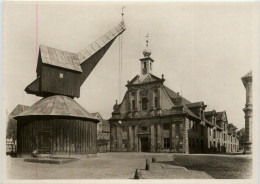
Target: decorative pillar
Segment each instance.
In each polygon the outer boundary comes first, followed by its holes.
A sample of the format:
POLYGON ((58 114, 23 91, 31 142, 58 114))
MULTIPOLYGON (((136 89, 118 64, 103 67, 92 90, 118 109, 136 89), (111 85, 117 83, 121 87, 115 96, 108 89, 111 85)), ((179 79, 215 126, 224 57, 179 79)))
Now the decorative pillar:
POLYGON ((122 138, 121 125, 117 125, 116 128, 117 142, 117 151, 121 151, 122 145, 122 138))
POLYGON ((161 150, 162 146, 162 141, 161 138, 162 140, 161 133, 161 125, 159 124, 157 124, 157 151, 159 152, 161 150))
POLYGON ((245 153, 251 154, 252 152, 251 148, 252 144, 252 113, 253 115, 252 108, 253 107, 252 100, 252 71, 248 73, 243 77, 241 79, 245 87, 246 91, 246 102, 245 107, 243 110, 245 114, 245 140, 246 138, 244 148, 245 153))
POLYGON ((135 126, 134 133, 134 141, 135 139, 134 144, 134 151, 138 152, 138 126, 135 126))
POLYGON ((116 126, 112 124, 111 123, 111 127, 110 130, 111 128, 110 137, 110 142, 111 140, 110 147, 111 152, 112 151, 116 151, 116 139, 117 141, 116 135, 116 131, 115 130, 116 126))
POLYGON ((150 141, 151 139, 150 143, 151 141, 150 148, 150 152, 154 152, 155 151, 154 142, 154 125, 152 124, 150 128, 151 128, 150 141))
POLYGON ((188 137, 188 133, 189 119, 185 118, 184 119, 183 124, 184 122, 183 131, 183 151, 187 154, 189 154, 189 146, 188 137))
POLYGON ((171 132, 170 136, 171 134, 170 139, 170 149, 172 152, 176 152, 175 137, 176 139, 176 133, 175 129, 176 131, 175 124, 172 123, 170 127, 171 132))
POLYGON ((133 151, 133 135, 132 128, 130 125, 128 128, 128 151, 133 151))

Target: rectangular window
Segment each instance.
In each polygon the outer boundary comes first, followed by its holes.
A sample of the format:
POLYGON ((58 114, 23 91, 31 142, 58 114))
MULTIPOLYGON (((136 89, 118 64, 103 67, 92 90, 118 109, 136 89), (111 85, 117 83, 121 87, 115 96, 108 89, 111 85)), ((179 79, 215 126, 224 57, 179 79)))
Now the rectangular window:
POLYGON ((164 148, 170 148, 170 139, 168 138, 164 138, 164 148))
POLYGON ((135 110, 135 100, 132 100, 132 110, 135 110))
POLYGON ((59 73, 59 78, 63 78, 63 73, 59 73))

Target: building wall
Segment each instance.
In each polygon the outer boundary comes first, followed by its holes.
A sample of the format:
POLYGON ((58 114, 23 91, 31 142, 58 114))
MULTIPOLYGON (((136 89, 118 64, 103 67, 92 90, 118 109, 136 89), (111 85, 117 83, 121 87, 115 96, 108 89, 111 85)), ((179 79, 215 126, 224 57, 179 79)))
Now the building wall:
POLYGON ((72 154, 93 154, 97 153, 97 130, 96 123, 89 121, 78 119, 62 117, 53 117, 43 118, 38 116, 37 118, 27 118, 19 119, 17 125, 17 154, 21 155, 30 153, 36 149, 43 153, 58 154, 67 155, 72 154))
POLYGON ((58 68, 51 66, 42 65, 42 73, 40 85, 41 87, 41 91, 46 92, 63 95, 77 97, 81 96, 80 95, 80 83, 79 79, 80 73, 78 72, 74 72, 69 70, 58 68), (60 75, 64 76, 63 77, 62 79, 60 75))
POLYGON ((174 152, 189 153, 188 144, 188 136, 186 119, 183 117, 179 117, 175 118, 164 118, 136 120, 129 120, 123 121, 121 125, 117 122, 111 122, 111 132, 110 137, 111 143, 111 151, 133 151, 138 152, 142 151, 155 152, 174 152), (145 151, 143 146, 144 142, 143 139, 147 139, 148 148, 145 151))

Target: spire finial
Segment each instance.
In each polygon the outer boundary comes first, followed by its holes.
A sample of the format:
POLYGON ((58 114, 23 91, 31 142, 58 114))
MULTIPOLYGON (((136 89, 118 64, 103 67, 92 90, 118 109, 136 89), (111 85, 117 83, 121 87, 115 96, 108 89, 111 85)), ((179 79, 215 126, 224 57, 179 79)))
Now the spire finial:
POLYGON ((151 55, 151 51, 149 50, 148 45, 149 41, 148 40, 149 34, 147 33, 146 37, 145 35, 146 39, 146 47, 143 52, 143 54, 145 57, 149 57, 151 55))
POLYGON ((146 45, 148 48, 148 42, 149 44, 148 37, 149 39, 149 34, 147 33, 146 37, 145 35, 146 39, 146 45))
POLYGON ((125 20, 123 19, 125 6, 124 5, 121 9, 122 20, 125 20))

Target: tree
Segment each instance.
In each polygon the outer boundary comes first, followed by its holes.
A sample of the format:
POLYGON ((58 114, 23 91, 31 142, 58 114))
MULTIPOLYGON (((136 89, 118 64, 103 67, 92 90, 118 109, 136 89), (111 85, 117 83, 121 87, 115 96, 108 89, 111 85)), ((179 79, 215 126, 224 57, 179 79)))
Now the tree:
POLYGON ((240 129, 238 132, 237 130, 237 134, 239 142, 239 147, 242 148, 243 148, 246 140, 245 137, 245 128, 240 129))
POLYGON ((12 118, 8 118, 7 127, 7 129, 6 138, 14 140, 13 141, 14 143, 17 139, 17 122, 16 120, 12 118))

